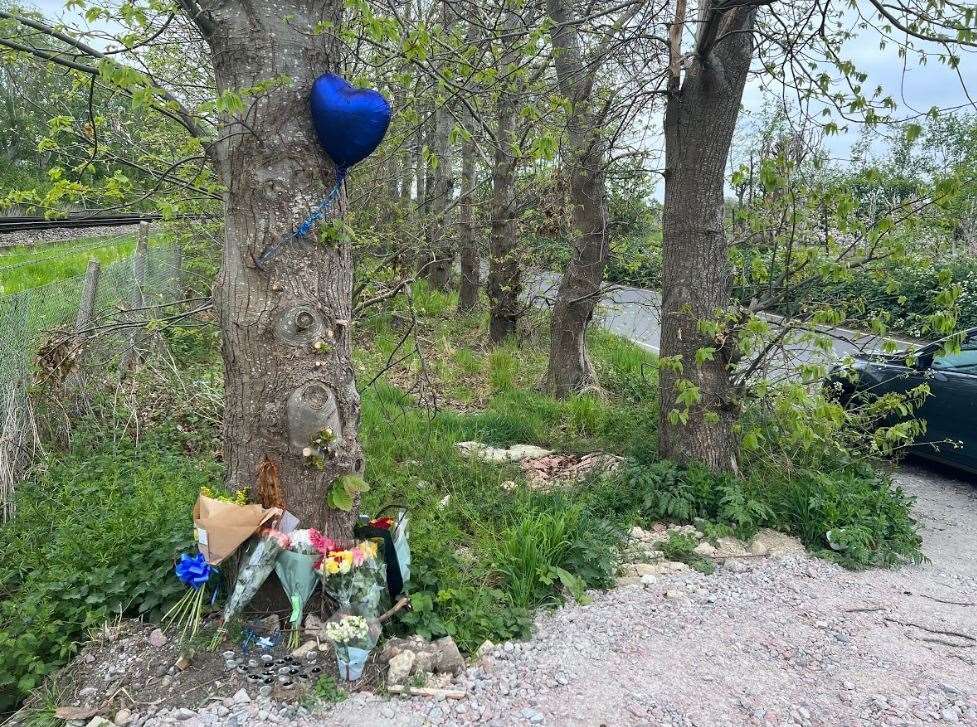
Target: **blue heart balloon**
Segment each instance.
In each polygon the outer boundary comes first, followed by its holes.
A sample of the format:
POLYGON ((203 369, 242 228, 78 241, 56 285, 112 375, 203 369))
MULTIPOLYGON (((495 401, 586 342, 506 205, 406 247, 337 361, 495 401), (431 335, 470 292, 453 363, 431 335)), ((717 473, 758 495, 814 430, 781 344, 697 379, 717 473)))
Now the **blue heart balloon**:
POLYGON ((391 108, 386 99, 378 91, 354 88, 342 78, 328 72, 316 79, 311 89, 311 117, 318 141, 336 165, 343 170, 348 169, 372 153, 383 139, 391 118, 391 108))

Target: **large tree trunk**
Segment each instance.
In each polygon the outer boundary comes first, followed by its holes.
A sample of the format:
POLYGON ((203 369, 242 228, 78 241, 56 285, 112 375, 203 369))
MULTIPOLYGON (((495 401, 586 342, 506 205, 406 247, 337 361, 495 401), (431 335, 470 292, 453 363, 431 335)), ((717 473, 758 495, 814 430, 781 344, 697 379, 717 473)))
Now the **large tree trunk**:
POLYGON ((511 99, 503 92, 498 100, 497 139, 493 170, 493 186, 491 208, 491 231, 488 280, 486 286, 490 307, 490 340, 494 343, 499 343, 516 334, 519 312, 519 297, 521 290, 521 272, 514 215, 515 204, 514 183, 515 160, 512 155, 510 144, 513 140, 514 109, 511 99))
MULTIPOLYGON (((740 7, 722 12, 712 11, 713 3, 706 3, 701 19, 697 53, 687 67, 683 84, 670 90, 665 117, 666 161, 663 224, 663 285, 661 355, 666 361, 661 373, 660 453, 665 457, 681 462, 699 461, 718 471, 736 471, 737 450, 733 427, 738 411, 732 396, 729 367, 736 346, 732 335, 712 335, 701 330, 700 322, 718 320, 731 306, 728 242, 723 227, 725 166, 752 57, 751 35, 756 8, 740 7), (696 353, 702 349, 715 350, 713 358, 697 364, 696 353), (681 362, 681 372, 668 362, 681 362), (685 402, 678 397, 685 390, 685 402), (694 402, 696 387, 700 398, 694 402)), ((728 331, 726 320, 720 322, 720 330, 728 331)))
POLYGON ((459 248, 461 268, 458 311, 463 314, 473 312, 477 306, 480 281, 480 258, 475 234, 474 209, 475 143, 473 139, 465 139, 462 150, 462 174, 461 178, 462 196, 459 219, 459 248))
POLYGON ((547 0, 547 8, 553 24, 551 31, 557 76, 562 93, 573 101, 567 124, 569 147, 570 198, 574 233, 572 257, 562 277, 552 315, 549 363, 541 388, 560 397, 596 384, 596 377, 586 349, 586 330, 598 300, 609 253, 607 207, 604 172, 606 157, 599 121, 590 109, 594 70, 585 68, 576 27, 569 24, 570 18, 562 0, 547 0))
POLYGON ((351 360, 350 331, 352 267, 349 245, 289 245, 263 272, 253 263, 263 249, 299 225, 335 182, 335 168, 316 142, 309 118, 309 90, 316 75, 337 69, 336 45, 311 30, 321 20, 340 28, 342 2, 333 0, 265 4, 240 1, 209 4, 204 20, 219 92, 244 89, 283 75, 292 85, 262 94, 247 113, 247 125, 229 117, 214 151, 226 193, 225 243, 222 266, 214 291, 225 370, 225 412, 223 450, 229 487, 253 487, 258 464, 267 456, 278 466, 288 509, 307 527, 316 526, 337 537, 350 537, 354 514, 328 509, 325 495, 339 475, 363 472, 363 454, 357 435, 360 407, 351 360), (333 429, 336 438, 317 469, 302 453, 324 429, 333 429))

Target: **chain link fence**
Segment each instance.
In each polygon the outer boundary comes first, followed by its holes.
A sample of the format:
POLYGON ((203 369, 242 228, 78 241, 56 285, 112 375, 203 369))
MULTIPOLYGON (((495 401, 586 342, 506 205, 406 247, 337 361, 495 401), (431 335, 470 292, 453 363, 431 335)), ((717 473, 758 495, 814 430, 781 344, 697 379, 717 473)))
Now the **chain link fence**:
POLYGON ((53 374, 70 376, 81 364, 83 356, 87 365, 103 367, 110 365, 124 366, 139 344, 142 333, 140 322, 153 317, 153 311, 183 298, 181 249, 175 245, 149 245, 145 227, 133 255, 102 267, 93 260, 86 273, 0 297, 0 522, 13 516, 13 490, 19 475, 37 452, 38 440, 28 396, 29 387, 37 378, 53 374))

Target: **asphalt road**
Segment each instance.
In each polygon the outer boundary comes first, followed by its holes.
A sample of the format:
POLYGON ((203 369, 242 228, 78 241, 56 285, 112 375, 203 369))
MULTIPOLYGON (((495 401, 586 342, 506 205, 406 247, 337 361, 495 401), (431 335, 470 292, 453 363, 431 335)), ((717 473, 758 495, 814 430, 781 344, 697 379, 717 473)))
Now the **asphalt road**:
MULTIPOLYGON (((661 294, 657 291, 625 286, 613 285, 602 299, 595 317, 598 323, 609 330, 652 352, 659 353, 661 332, 661 294)), ((833 350, 828 358, 839 359, 854 353, 882 349, 883 338, 868 333, 838 327, 823 330, 831 336, 833 350)), ((558 273, 545 272, 536 274, 526 283, 526 296, 544 305, 551 303, 555 298, 560 278, 558 273)), ((789 357, 793 362, 823 360, 827 357, 809 344, 796 344, 788 347, 789 357)), ((890 338, 902 349, 920 342, 899 338, 890 338)), ((781 320, 779 316, 763 314, 767 319, 775 324, 781 320)))

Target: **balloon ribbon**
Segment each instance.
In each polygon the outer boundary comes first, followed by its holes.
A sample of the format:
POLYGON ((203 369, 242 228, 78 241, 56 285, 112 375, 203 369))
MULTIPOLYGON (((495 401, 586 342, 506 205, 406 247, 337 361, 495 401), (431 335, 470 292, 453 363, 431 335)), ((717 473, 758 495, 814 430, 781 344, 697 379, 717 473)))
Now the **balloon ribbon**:
POLYGON ((256 261, 257 268, 264 270, 267 264, 281 253, 286 245, 295 240, 300 240, 305 238, 317 222, 323 218, 338 198, 346 175, 346 169, 339 167, 337 171, 335 184, 326 197, 321 201, 301 224, 291 232, 266 247, 256 261))

